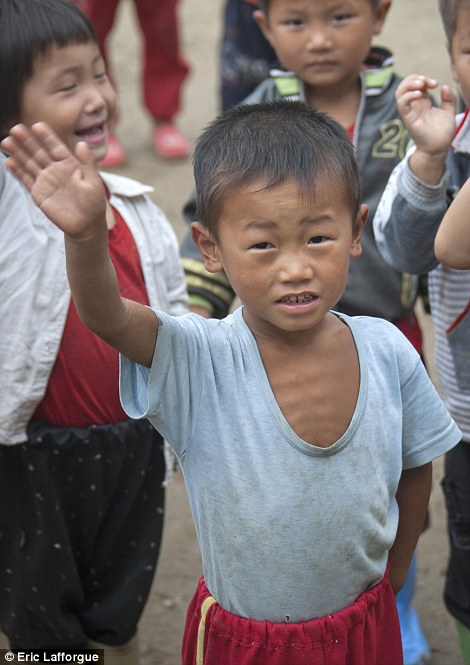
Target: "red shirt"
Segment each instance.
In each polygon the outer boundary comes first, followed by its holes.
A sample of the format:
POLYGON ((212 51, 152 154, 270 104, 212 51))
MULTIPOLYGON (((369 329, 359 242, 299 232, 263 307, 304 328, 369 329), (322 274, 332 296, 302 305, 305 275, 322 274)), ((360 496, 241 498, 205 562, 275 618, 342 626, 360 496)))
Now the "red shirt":
MULTIPOLYGON (((118 422, 128 419, 119 401, 118 376, 118 353, 85 327, 79 319, 73 300, 69 309, 57 358, 51 374, 45 395, 33 415, 33 419, 64 427, 84 427, 94 424, 98 425, 118 422)), ((131 233, 121 216, 114 210, 116 222, 108 234, 110 255, 116 270, 120 293, 125 297, 149 305, 145 283, 137 248, 131 233)))

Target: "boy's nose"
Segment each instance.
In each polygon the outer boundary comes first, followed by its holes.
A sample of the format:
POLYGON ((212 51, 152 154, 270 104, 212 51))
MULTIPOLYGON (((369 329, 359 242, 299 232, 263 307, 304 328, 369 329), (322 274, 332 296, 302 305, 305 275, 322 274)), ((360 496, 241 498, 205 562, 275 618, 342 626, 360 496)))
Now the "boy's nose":
POLYGON ((292 257, 284 262, 280 270, 280 280, 284 282, 303 282, 313 278, 314 272, 311 262, 304 260, 303 257, 295 256, 297 257, 292 257))
POLYGON ((315 25, 310 28, 308 36, 308 48, 311 50, 325 50, 331 47, 331 40, 329 32, 326 26, 320 25, 315 25))

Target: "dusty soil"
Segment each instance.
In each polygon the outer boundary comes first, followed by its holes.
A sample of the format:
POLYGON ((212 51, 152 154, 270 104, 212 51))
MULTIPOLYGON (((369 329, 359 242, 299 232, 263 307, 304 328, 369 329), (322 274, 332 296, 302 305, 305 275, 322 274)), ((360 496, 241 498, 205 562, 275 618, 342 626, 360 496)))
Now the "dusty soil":
MULTIPOLYGON (((188 508, 182 478, 179 472, 168 490, 164 541, 157 575, 141 624, 141 645, 144 665, 178 665, 179 655, 186 606, 193 593, 201 569, 197 543, 188 508)), ((111 38, 112 61, 121 99, 121 116, 119 134, 128 153, 128 164, 117 171, 155 186, 154 198, 171 220, 179 237, 185 233, 180 210, 193 185, 189 160, 170 164, 155 157, 150 144, 151 124, 140 103, 139 71, 140 41, 131 1, 123 0, 115 29, 111 38)), ((223 3, 215 0, 182 0, 180 13, 183 49, 193 69, 184 90, 183 109, 177 123, 188 136, 193 139, 218 110, 217 61, 223 3)), ((431 505, 431 527, 421 538, 419 545, 419 563, 416 605, 431 646, 433 665, 462 665, 453 625, 443 605, 442 591, 447 551, 444 508, 439 484, 442 464, 437 462, 431 505)), ((403 74, 418 72, 426 73, 444 82, 451 81, 443 33, 438 17, 437 0, 394 0, 384 33, 376 41, 393 48, 397 59, 397 71, 403 74)), ((432 357, 432 325, 427 317, 425 322, 428 357, 432 357)))

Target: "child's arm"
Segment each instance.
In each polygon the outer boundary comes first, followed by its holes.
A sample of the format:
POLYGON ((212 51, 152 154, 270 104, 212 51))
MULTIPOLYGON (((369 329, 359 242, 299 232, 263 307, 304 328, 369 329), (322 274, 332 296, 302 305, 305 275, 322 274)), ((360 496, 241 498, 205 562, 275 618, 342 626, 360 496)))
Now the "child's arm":
POLYGON ((441 91, 441 103, 440 107, 433 106, 431 98, 428 91, 437 87, 437 81, 423 76, 410 75, 401 82, 396 91, 397 106, 407 130, 416 145, 416 150, 412 155, 409 162, 410 167, 416 177, 429 185, 437 185, 444 174, 446 157, 455 132, 455 121, 456 103, 455 96, 448 86, 443 85, 441 91))
POLYGON ((402 471, 401 477, 396 495, 397 502, 399 507, 399 519, 396 537, 389 554, 390 574, 391 585, 396 594, 401 589, 405 582, 410 562, 423 527, 430 496, 432 480, 432 463, 402 471))
POLYGON ((15 126, 1 146, 9 155, 7 162, 8 167, 30 192, 33 199, 40 209, 64 232, 68 277, 76 307, 83 322, 106 342, 131 359, 150 367, 155 347, 159 321, 151 310, 135 302, 120 298, 115 271, 108 253, 108 234, 105 216, 105 197, 102 183, 85 144, 78 144, 74 156, 45 123, 39 123, 29 129, 23 125, 15 126))
POLYGON ((450 206, 439 227, 435 240, 435 254, 439 261, 452 268, 459 269, 470 269, 470 178, 463 186, 450 206))

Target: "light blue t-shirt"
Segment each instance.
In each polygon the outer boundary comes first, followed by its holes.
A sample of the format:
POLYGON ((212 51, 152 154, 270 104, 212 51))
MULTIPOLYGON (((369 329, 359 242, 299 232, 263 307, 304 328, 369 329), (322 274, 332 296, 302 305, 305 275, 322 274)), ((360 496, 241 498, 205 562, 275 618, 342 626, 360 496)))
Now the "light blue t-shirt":
POLYGON ((173 318, 159 312, 160 326, 154 360, 150 370, 121 358, 121 400, 129 417, 147 417, 171 444, 181 464, 201 550, 204 577, 210 591, 224 609, 244 617, 278 622, 307 620, 332 613, 350 605, 359 594, 382 578, 397 529, 398 511, 395 495, 402 470, 425 464, 455 446, 461 435, 437 394, 419 358, 405 337, 392 325, 380 319, 341 316, 353 334, 359 357, 361 378, 356 410, 345 434, 329 448, 316 447, 300 439, 285 420, 272 391, 255 340, 240 310, 223 320, 207 320, 195 315, 173 318))

